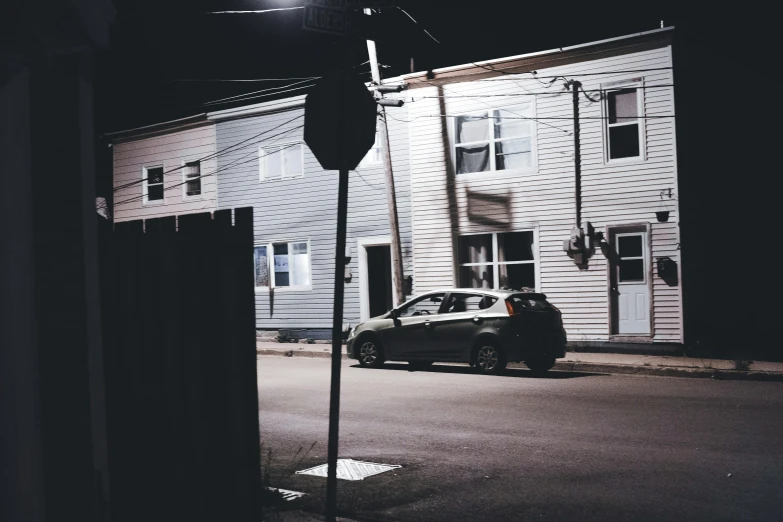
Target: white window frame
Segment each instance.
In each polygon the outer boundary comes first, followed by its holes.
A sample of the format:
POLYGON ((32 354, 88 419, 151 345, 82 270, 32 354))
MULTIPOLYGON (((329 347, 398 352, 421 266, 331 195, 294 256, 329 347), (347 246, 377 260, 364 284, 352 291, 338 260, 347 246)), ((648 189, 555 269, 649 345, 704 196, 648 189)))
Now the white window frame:
POLYGON ((203 200, 204 195, 204 188, 202 168, 203 162, 197 158, 189 160, 181 160, 182 180, 182 197, 183 201, 203 200), (187 163, 192 163, 197 161, 199 165, 199 174, 198 178, 200 182, 200 194, 191 196, 187 195, 187 181, 193 178, 187 178, 187 163))
POLYGON ((633 79, 623 80, 601 84, 600 87, 603 99, 601 105, 604 140, 604 160, 605 164, 617 164, 638 163, 646 161, 646 132, 645 123, 644 78, 635 78, 633 79), (627 122, 616 124, 609 124, 609 99, 608 94, 613 91, 625 90, 626 89, 636 89, 637 93, 637 118, 635 122, 638 126, 639 152, 639 156, 611 159, 610 154, 610 136, 609 129, 613 127, 633 124, 633 122, 627 122))
POLYGON ((269 286, 255 286, 255 255, 254 258, 254 286, 256 291, 268 290, 271 288, 277 291, 311 291, 313 287, 312 258, 312 253, 311 244, 309 239, 296 239, 292 240, 277 240, 266 242, 255 242, 254 247, 267 247, 267 257, 269 280, 269 286), (306 243, 308 256, 308 271, 310 275, 310 285, 286 286, 277 286, 275 283, 274 258, 274 245, 285 244, 289 244, 289 266, 291 266, 291 260, 292 250, 290 245, 296 243, 306 243))
POLYGON ((373 145, 359 164, 357 168, 365 168, 375 166, 382 164, 382 159, 380 139, 380 133, 378 129, 376 129, 375 140, 373 145))
MULTIPOLYGON (((280 143, 275 143, 264 145, 260 145, 258 149, 259 169, 259 179, 261 183, 273 182, 291 179, 303 178, 305 173, 304 152, 304 142, 300 140, 292 141, 280 143), (273 148, 282 149, 289 146, 293 146, 298 145, 300 150, 302 171, 295 175, 287 175, 282 172, 280 178, 274 179, 266 179, 265 175, 266 169, 266 158, 267 154, 265 150, 273 148)), ((282 168, 284 168, 285 163, 281 161, 282 168)))
POLYGON ((455 175, 462 179, 477 179, 489 177, 516 175, 528 173, 534 173, 538 172, 537 141, 536 104, 534 99, 522 103, 510 104, 499 106, 489 106, 485 109, 459 113, 454 118, 450 118, 451 140, 451 152, 455 175), (531 167, 496 170, 496 160, 495 143, 521 138, 522 137, 495 139, 494 134, 494 111, 502 110, 513 111, 518 107, 528 103, 530 116, 522 119, 528 119, 531 126, 530 138, 531 142, 531 167), (457 147, 475 145, 485 143, 490 144, 490 169, 486 171, 458 174, 458 162, 457 147), (457 119, 462 116, 476 116, 487 112, 488 140, 459 143, 456 141, 458 136, 457 119))
MULTIPOLYGON (((459 247, 456 253, 457 277, 459 280, 459 268, 466 266, 478 266, 491 264, 493 271, 493 289, 499 289, 499 265, 524 264, 534 264, 535 291, 540 292, 540 264, 539 241, 538 227, 530 227, 513 230, 494 232, 475 232, 464 234, 460 234, 458 240, 462 237, 480 235, 492 235, 492 257, 493 261, 490 263, 459 263, 459 247), (517 232, 533 232, 533 260, 519 261, 510 261, 502 262, 498 261, 499 255, 498 238, 498 234, 509 233, 514 233, 517 232)), ((458 280, 456 286, 460 288, 461 284, 458 280)))
POLYGON ((166 178, 164 164, 154 164, 142 167, 143 193, 143 198, 142 200, 143 206, 152 206, 165 204, 166 197, 165 180, 166 178), (149 200, 149 195, 148 170, 158 168, 163 169, 163 175, 162 182, 151 185, 156 186, 161 185, 163 189, 162 194, 162 199, 149 200))

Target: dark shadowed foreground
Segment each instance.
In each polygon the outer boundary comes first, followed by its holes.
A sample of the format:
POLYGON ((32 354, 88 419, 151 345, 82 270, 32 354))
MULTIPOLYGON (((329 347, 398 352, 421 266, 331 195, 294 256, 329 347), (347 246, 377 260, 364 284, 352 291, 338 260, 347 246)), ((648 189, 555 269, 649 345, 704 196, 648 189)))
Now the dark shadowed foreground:
MULTIPOLYGON (((400 469, 355 482, 339 481, 339 501, 345 515, 366 520, 783 520, 783 384, 674 378, 553 373, 549 378, 532 378, 527 371, 515 369, 502 378, 473 375, 467 367, 435 366, 432 371, 409 372, 404 363, 377 370, 359 369, 346 360, 343 370, 340 457, 404 466, 400 469)), ((314 510, 320 506, 325 479, 292 473, 326 462, 329 359, 258 357, 262 441, 269 460, 272 486, 308 493, 304 505, 314 510)))

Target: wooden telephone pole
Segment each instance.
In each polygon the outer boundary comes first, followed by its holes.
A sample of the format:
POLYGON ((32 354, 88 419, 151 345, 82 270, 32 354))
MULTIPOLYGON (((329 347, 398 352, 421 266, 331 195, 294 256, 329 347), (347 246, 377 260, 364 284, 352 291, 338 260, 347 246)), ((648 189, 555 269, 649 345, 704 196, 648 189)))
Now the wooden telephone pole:
MULTIPOLYGON (((398 215, 396 201, 396 194, 393 173, 385 107, 379 104, 381 118, 379 124, 381 154, 385 172, 386 189, 391 239, 391 253, 395 301, 397 306, 401 305, 404 301, 403 282, 403 269, 398 215)), ((381 78, 378 63, 375 42, 367 39, 367 45, 373 80, 379 87, 381 83, 381 78)), ((371 9, 364 9, 364 14, 371 15, 371 9)))

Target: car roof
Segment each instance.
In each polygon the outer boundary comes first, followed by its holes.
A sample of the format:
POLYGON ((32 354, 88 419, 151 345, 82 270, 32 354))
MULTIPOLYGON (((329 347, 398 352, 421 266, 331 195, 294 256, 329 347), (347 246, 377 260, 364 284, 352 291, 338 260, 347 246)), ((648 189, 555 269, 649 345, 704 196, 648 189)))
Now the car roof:
POLYGON ((435 293, 439 293, 443 292, 446 293, 450 292, 469 293, 478 293, 495 296, 500 298, 504 298, 510 295, 517 294, 527 294, 544 295, 538 292, 533 292, 517 290, 501 289, 475 288, 448 288, 446 289, 438 289, 419 294, 419 296, 435 293))

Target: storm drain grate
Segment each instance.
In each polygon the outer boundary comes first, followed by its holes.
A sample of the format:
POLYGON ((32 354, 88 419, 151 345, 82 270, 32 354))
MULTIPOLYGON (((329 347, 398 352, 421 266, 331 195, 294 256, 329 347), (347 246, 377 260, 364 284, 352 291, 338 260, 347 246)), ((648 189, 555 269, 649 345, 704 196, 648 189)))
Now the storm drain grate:
MULTIPOLYGON (((399 465, 392 465, 358 461, 351 459, 338 459, 336 472, 337 478, 345 480, 362 480, 367 477, 402 467, 399 465)), ((300 471, 296 471, 296 474, 312 475, 327 478, 327 464, 323 464, 315 467, 300 471)))

